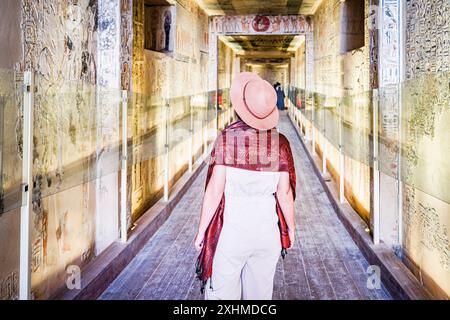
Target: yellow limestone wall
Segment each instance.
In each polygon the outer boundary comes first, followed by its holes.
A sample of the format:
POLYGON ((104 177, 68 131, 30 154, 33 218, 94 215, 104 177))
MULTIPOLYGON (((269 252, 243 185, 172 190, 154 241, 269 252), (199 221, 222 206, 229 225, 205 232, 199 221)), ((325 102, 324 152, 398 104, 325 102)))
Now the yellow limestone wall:
MULTIPOLYGON (((327 0, 322 2, 314 16, 314 53, 315 91, 326 96, 325 102, 329 111, 327 119, 317 118, 317 121, 325 121, 325 128, 329 127, 326 121, 337 123, 339 114, 335 97, 341 97, 345 94, 355 96, 361 95, 358 104, 343 104, 343 117, 349 133, 345 138, 354 143, 344 146, 345 154, 345 194, 350 203, 365 220, 369 222, 370 200, 370 170, 368 165, 360 161, 358 155, 368 150, 369 142, 368 133, 370 128, 369 103, 364 97, 363 93, 369 89, 369 46, 367 24, 365 32, 366 36, 365 46, 344 54, 340 54, 340 14, 341 6, 339 0, 327 0)), ((329 131, 324 133, 317 130, 318 142, 320 151, 325 147, 331 171, 339 175, 339 168, 337 143, 338 139, 337 133, 329 131), (324 134, 332 143, 325 144, 325 140, 320 138, 324 134)), ((365 15, 367 20, 368 1, 366 1, 366 10, 365 15)), ((301 57, 296 57, 301 64, 301 57)), ((297 81, 301 83, 301 78, 297 81)))
POLYGON ((187 168, 190 145, 189 140, 183 138, 190 126, 189 121, 184 121, 189 114, 190 109, 187 96, 198 95, 195 99, 195 108, 198 112, 194 116, 195 131, 192 143, 193 155, 198 157, 202 152, 202 140, 204 136, 202 132, 202 119, 205 120, 207 99, 200 94, 206 92, 207 88, 208 60, 208 15, 192 0, 179 1, 177 5, 171 8, 175 25, 173 44, 174 51, 167 53, 157 52, 144 49, 144 31, 145 27, 144 4, 142 0, 138 0, 133 3, 134 19, 133 67, 132 91, 136 93, 136 102, 132 110, 133 144, 132 193, 132 216, 130 220, 134 221, 161 197, 164 179, 164 147, 166 134, 164 124, 168 115, 170 120, 169 133, 170 138, 169 145, 170 150, 169 159, 169 179, 171 187, 187 168), (165 99, 170 99, 170 112, 166 114, 165 99), (150 144, 143 137, 154 134, 155 138, 150 144))

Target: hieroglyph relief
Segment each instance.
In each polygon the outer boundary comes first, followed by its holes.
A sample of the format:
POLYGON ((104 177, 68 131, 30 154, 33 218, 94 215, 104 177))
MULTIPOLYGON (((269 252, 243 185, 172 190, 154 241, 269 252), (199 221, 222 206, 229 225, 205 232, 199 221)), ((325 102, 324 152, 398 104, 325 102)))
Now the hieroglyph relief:
POLYGON ((96 143, 95 83, 97 82, 97 60, 98 2, 90 0, 64 1, 42 0, 38 1, 24 0, 22 7, 22 29, 24 37, 24 70, 35 70, 34 121, 33 188, 32 273, 33 294, 35 298, 45 298, 64 283, 64 266, 69 261, 74 262, 76 258, 80 263, 86 263, 94 255, 94 221, 91 201, 94 196, 85 182, 91 179, 95 163, 96 143), (71 192, 70 201, 65 201, 63 191, 77 186, 79 191, 71 192), (74 236, 84 241, 75 241, 74 236))
POLYGON ((380 136, 380 170, 384 173, 397 178, 398 176, 398 152, 399 148, 398 143, 399 125, 399 98, 398 94, 399 72, 400 61, 399 50, 399 27, 400 23, 399 14, 399 5, 397 0, 387 0, 383 2, 381 28, 382 37, 380 37, 380 53, 383 58, 379 62, 379 67, 380 77, 379 81, 380 85, 380 102, 378 106, 381 120, 380 136))
MULTIPOLYGON (((307 51, 307 71, 310 75, 313 74, 313 54, 312 50, 313 46, 313 20, 311 16, 295 15, 276 15, 272 16, 262 15, 238 15, 234 16, 214 16, 209 19, 209 61, 208 90, 216 90, 217 82, 217 39, 219 35, 233 34, 252 35, 277 34, 305 34, 307 51)), ((307 83, 313 83, 312 80, 307 83)), ((313 85, 308 88, 312 89, 313 85)))
POLYGON ((292 34, 312 32, 312 19, 310 16, 296 15, 278 15, 274 16, 258 15, 244 15, 240 16, 214 16, 211 20, 210 30, 212 33, 223 34, 292 34))
POLYGON ((405 67, 406 80, 402 87, 402 170, 401 175, 405 184, 404 195, 404 231, 405 235, 404 246, 410 258, 450 296, 449 269, 450 262, 449 247, 449 238, 450 222, 448 218, 450 211, 450 199, 449 192, 450 170, 447 164, 450 152, 448 141, 450 129, 450 92, 448 83, 450 67, 450 61, 448 57, 450 53, 450 3, 446 0, 427 1, 423 0, 411 0, 406 2, 405 67), (431 259, 438 259, 441 268, 431 267, 425 263, 431 259))

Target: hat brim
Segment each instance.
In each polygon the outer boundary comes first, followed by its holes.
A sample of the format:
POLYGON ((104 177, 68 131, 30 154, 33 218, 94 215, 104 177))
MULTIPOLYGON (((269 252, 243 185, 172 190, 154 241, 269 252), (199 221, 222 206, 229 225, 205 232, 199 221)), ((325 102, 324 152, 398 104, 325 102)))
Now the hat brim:
POLYGON ((256 129, 262 130, 266 130, 274 128, 277 124, 279 119, 279 114, 278 109, 274 105, 274 110, 266 117, 262 119, 255 117, 247 108, 244 103, 244 88, 246 84, 250 81, 255 80, 262 80, 257 74, 249 72, 242 72, 235 76, 233 80, 232 85, 230 89, 230 97, 233 108, 242 120, 243 121, 250 126, 256 129))

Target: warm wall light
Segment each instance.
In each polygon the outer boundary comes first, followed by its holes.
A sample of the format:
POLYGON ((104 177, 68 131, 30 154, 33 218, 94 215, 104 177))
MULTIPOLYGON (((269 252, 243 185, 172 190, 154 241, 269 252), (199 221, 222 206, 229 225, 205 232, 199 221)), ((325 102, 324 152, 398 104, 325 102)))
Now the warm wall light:
POLYGON ((310 14, 313 15, 314 15, 317 10, 321 4, 322 2, 322 0, 317 0, 314 4, 310 14))
POLYGON ((241 46, 240 45, 240 44, 235 41, 234 40, 232 36, 219 36, 219 40, 221 40, 221 41, 235 52, 235 54, 244 54, 245 52, 241 46))
POLYGON ((288 52, 296 52, 298 49, 302 44, 305 40, 305 37, 302 35, 298 35, 293 38, 293 39, 290 43, 288 48, 287 49, 288 52))

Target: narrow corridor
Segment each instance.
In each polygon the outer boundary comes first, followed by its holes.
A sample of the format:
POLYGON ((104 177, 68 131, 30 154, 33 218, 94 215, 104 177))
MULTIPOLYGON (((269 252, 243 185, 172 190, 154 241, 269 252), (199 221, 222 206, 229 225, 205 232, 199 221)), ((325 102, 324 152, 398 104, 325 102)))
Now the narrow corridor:
MULTIPOLYGON (((250 0, 0 0, 0 300, 202 299, 195 271, 197 252, 193 246, 206 178, 205 159, 218 132, 239 116, 239 103, 251 101, 242 88, 243 99, 236 100, 232 87, 242 72, 251 73, 267 81, 267 93, 274 88, 278 110, 286 110, 277 126, 289 137, 297 168, 297 244, 277 266, 274 299, 413 299, 450 299, 450 0, 298 0, 282 1, 250 0), (379 290, 368 289, 381 278, 384 282, 379 290)), ((255 97, 262 98, 261 90, 255 90, 255 97)))
MULTIPOLYGON (((297 173, 297 190, 298 196, 296 200, 297 230, 296 245, 289 252, 285 260, 280 259, 276 271, 273 299, 391 299, 390 295, 384 287, 378 290, 368 290, 367 285, 367 271, 368 263, 337 217, 313 169, 294 129, 287 116, 280 116, 279 130, 287 136, 293 148, 297 173)), ((197 255, 193 242, 198 222, 206 172, 205 168, 164 224, 102 295, 99 299, 202 299, 198 282, 195 278, 195 262, 197 255)))

